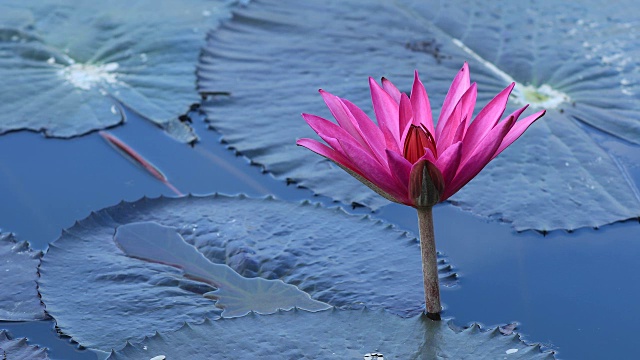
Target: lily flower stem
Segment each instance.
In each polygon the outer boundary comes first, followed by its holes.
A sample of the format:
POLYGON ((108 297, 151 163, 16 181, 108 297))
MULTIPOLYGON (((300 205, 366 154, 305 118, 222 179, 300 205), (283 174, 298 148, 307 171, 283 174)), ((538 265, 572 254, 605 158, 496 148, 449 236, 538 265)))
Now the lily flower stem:
POLYGON ((432 207, 421 207, 417 208, 422 259, 423 281, 424 287, 427 316, 433 320, 440 320, 441 305, 440 298, 438 271, 433 222, 432 207))

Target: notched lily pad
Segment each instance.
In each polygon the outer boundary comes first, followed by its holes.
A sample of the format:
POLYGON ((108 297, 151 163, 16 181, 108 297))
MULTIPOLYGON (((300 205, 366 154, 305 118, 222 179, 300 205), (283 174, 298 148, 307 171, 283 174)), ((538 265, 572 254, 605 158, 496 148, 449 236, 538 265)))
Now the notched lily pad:
POLYGON ((47 0, 29 4, 16 0, 7 0, 0 3, 0 76, 3 80, 0 89, 0 133, 18 130, 43 131, 46 136, 67 138, 116 125, 124 121, 122 106, 126 107, 155 123, 180 141, 190 142, 196 139, 192 129, 178 120, 178 116, 187 112, 189 105, 198 99, 193 88, 194 66, 207 29, 217 26, 221 19, 227 18, 234 1, 221 2, 195 1, 186 6, 181 1, 164 1, 159 5, 156 1, 142 0, 106 2, 78 2, 71 0, 47 0))
POLYGON ((38 295, 36 280, 38 276, 37 269, 42 253, 38 251, 31 250, 27 242, 18 242, 12 234, 0 234, 0 287, 2 295, 0 299, 0 321, 20 321, 41 320, 47 318, 38 295))
POLYGON ((0 358, 8 360, 45 360, 49 359, 46 348, 42 348, 36 345, 28 345, 27 338, 13 339, 6 330, 0 330, 0 358))
POLYGON ((128 344, 123 349, 112 352, 108 359, 148 359, 153 356, 164 356, 168 359, 187 358, 202 359, 211 358, 308 359, 366 359, 365 354, 377 353, 387 359, 555 359, 554 352, 542 352, 539 345, 526 345, 517 334, 502 335, 498 329, 483 331, 476 325, 463 329, 457 329, 450 323, 433 321, 424 316, 401 318, 383 311, 364 310, 333 310, 311 313, 298 310, 263 316, 253 314, 242 318, 207 321, 198 325, 186 324, 176 332, 157 334, 136 344, 128 344))
MULTIPOLYGON (((42 260, 39 284, 43 301, 60 330, 84 346, 104 351, 122 346, 126 340, 137 341, 155 331, 175 331, 184 321, 195 322, 220 316, 213 300, 219 300, 230 315, 242 314, 249 310, 269 311, 255 307, 257 300, 246 299, 253 296, 262 297, 270 292, 285 291, 269 300, 268 309, 289 308, 294 305, 313 310, 325 308, 324 302, 336 306, 385 308, 395 313, 405 315, 420 313, 424 307, 419 246, 416 238, 385 223, 360 216, 349 215, 339 209, 326 209, 310 203, 294 204, 275 200, 215 195, 208 197, 142 199, 133 203, 123 203, 97 212, 68 229, 52 244, 42 260)), ((441 255, 439 265, 443 285, 455 285, 457 278, 451 267, 441 255)))
POLYGON ((638 2, 628 1, 611 4, 593 0, 577 3, 536 2, 527 5, 527 11, 521 11, 521 4, 502 0, 490 4, 453 1, 325 1, 313 5, 292 0, 279 1, 263 0, 235 13, 234 18, 210 34, 198 68, 198 88, 202 93, 229 92, 231 96, 215 96, 202 106, 212 127, 223 134, 223 141, 278 177, 343 202, 364 204, 374 210, 388 203, 329 161, 295 145, 296 138, 318 137, 299 116, 303 112, 333 118, 315 90, 320 87, 359 105, 373 117, 366 77, 387 77, 408 94, 414 69, 419 69, 435 112, 439 109, 452 79, 465 60, 469 62, 472 80, 478 83, 478 105, 483 105, 512 81, 518 82, 507 113, 529 102, 532 108, 548 108, 546 115, 452 199, 453 203, 479 215, 509 221, 516 230, 548 230, 598 226, 640 216, 639 179, 627 176, 629 165, 613 157, 591 136, 594 128, 613 139, 640 144, 640 76, 637 71, 640 49, 637 45, 638 22, 630 14, 640 10, 638 2))

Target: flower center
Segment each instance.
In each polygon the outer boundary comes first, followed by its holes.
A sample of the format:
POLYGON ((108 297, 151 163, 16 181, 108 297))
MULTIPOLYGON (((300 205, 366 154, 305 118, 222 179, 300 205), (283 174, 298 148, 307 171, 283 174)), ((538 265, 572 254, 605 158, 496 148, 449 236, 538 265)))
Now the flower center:
POLYGON ((437 158, 437 154, 435 141, 432 135, 423 125, 418 126, 411 124, 405 139, 403 156, 411 163, 414 164, 426 153, 426 149, 430 150, 435 158, 437 158))

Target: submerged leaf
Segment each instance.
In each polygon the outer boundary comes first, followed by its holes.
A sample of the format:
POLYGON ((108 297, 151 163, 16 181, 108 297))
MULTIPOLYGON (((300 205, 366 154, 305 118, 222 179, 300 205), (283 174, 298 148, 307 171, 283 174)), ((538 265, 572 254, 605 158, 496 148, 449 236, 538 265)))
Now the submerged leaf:
POLYGON ((115 136, 105 131, 99 131, 99 133, 107 143, 126 158, 130 160, 135 164, 143 168, 145 171, 164 184, 178 196, 184 196, 174 185, 170 183, 166 176, 159 169, 131 147, 115 136))
POLYGON ((28 345, 26 338, 15 339, 10 336, 6 330, 0 330, 0 358, 10 360, 45 360, 49 359, 46 348, 42 348, 36 345, 28 345))
POLYGON ((17 242, 12 234, 0 234, 0 321, 18 321, 41 320, 47 318, 39 298, 36 284, 36 280, 38 276, 37 269, 42 253, 38 251, 31 250, 27 242, 17 242))
POLYGON ((223 309, 222 316, 227 317, 243 316, 252 311, 264 314, 272 313, 280 309, 288 310, 296 307, 306 310, 314 311, 327 309, 329 305, 310 299, 308 294, 301 291, 293 285, 286 284, 280 280, 268 280, 261 278, 245 278, 226 265, 212 263, 207 259, 191 245, 185 242, 181 235, 173 228, 160 225, 154 222, 139 222, 118 226, 114 239, 118 246, 129 256, 176 267, 182 270, 187 278, 206 283, 218 289, 202 295, 216 300, 216 306, 223 309))
MULTIPOLYGON (((402 315, 421 313, 424 307, 419 246, 415 237, 394 229, 388 224, 365 217, 348 215, 339 209, 327 209, 307 203, 294 204, 273 200, 215 195, 206 197, 143 199, 133 203, 123 203, 97 212, 68 229, 50 247, 41 264, 39 286, 43 301, 60 330, 84 346, 105 351, 123 346, 125 340, 138 341, 145 335, 177 329, 184 321, 198 322, 205 318, 218 318, 219 311, 210 297, 220 297, 229 308, 246 304, 243 293, 255 291, 255 287, 245 288, 245 284, 273 284, 262 279, 279 279, 308 293, 313 299, 336 306, 385 308, 402 315), (244 277, 253 278, 252 282, 211 279, 212 275, 221 274, 220 264, 226 264, 244 277), (151 239, 173 243, 160 246, 144 245, 151 239), (239 292, 240 303, 232 302, 239 292), (151 236, 142 236, 146 230, 152 232, 151 236), (118 244, 130 255, 124 255, 118 244)), ((439 264, 442 285, 454 285, 457 278, 450 265, 441 257, 439 264)))
POLYGON ((311 313, 300 311, 281 312, 268 316, 250 315, 242 318, 207 321, 198 325, 186 324, 176 332, 157 334, 137 344, 129 344, 121 350, 114 351, 108 359, 146 359, 159 353, 168 359, 181 358, 203 359, 212 358, 237 359, 363 359, 367 353, 377 353, 387 359, 555 359, 553 352, 541 352, 539 345, 526 345, 517 334, 503 336, 498 329, 483 331, 475 324, 466 329, 459 330, 452 328, 452 324, 441 321, 433 321, 422 315, 410 318, 401 318, 383 311, 357 310, 334 310, 311 313))
POLYGON ((198 69, 198 86, 201 93, 228 92, 230 96, 217 96, 203 106, 212 127, 222 133, 225 142, 277 176, 342 202, 363 204, 376 209, 388 203, 329 161, 295 145, 296 138, 317 137, 299 116, 303 111, 332 118, 315 89, 322 88, 371 111, 367 78, 384 76, 409 93, 414 68, 420 71, 434 109, 438 109, 453 77, 465 60, 469 62, 473 81, 478 81, 478 105, 483 105, 512 81, 518 82, 506 114, 527 103, 532 104, 525 116, 538 108, 548 108, 547 114, 452 199, 453 203, 485 217, 496 217, 513 224, 516 230, 534 229, 547 230, 597 226, 639 216, 640 204, 636 182, 640 179, 627 175, 630 165, 611 155, 593 138, 594 131, 604 132, 610 138, 640 144, 640 77, 637 71, 640 50, 634 37, 640 30, 633 10, 640 10, 638 2, 627 0, 613 4, 599 0, 576 2, 513 2, 502 0, 490 3, 455 1, 346 1, 330 0, 312 4, 289 0, 264 0, 236 13, 231 21, 211 33, 198 69))
POLYGON ((193 1, 187 6, 181 1, 164 1, 160 4, 156 1, 144 0, 96 2, 92 1, 48 0, 30 4, 17 0, 7 0, 0 3, 0 76, 3 80, 0 86, 0 133, 18 130, 42 131, 48 136, 66 138, 113 126, 124 121, 122 105, 154 122, 180 141, 190 142, 196 139, 191 128, 177 119, 198 99, 193 87, 194 65, 206 31, 228 16, 230 7, 235 1, 193 1))

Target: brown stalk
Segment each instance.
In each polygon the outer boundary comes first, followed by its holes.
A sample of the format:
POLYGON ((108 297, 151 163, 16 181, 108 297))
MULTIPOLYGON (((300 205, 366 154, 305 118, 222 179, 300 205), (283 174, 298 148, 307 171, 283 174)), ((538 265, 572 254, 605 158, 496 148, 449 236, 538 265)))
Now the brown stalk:
POLYGON ((423 282, 424 286, 426 310, 428 317, 434 320, 440 320, 441 304, 440 299, 438 271, 433 222, 432 206, 422 207, 417 208, 419 227, 421 253, 422 257, 423 282))

